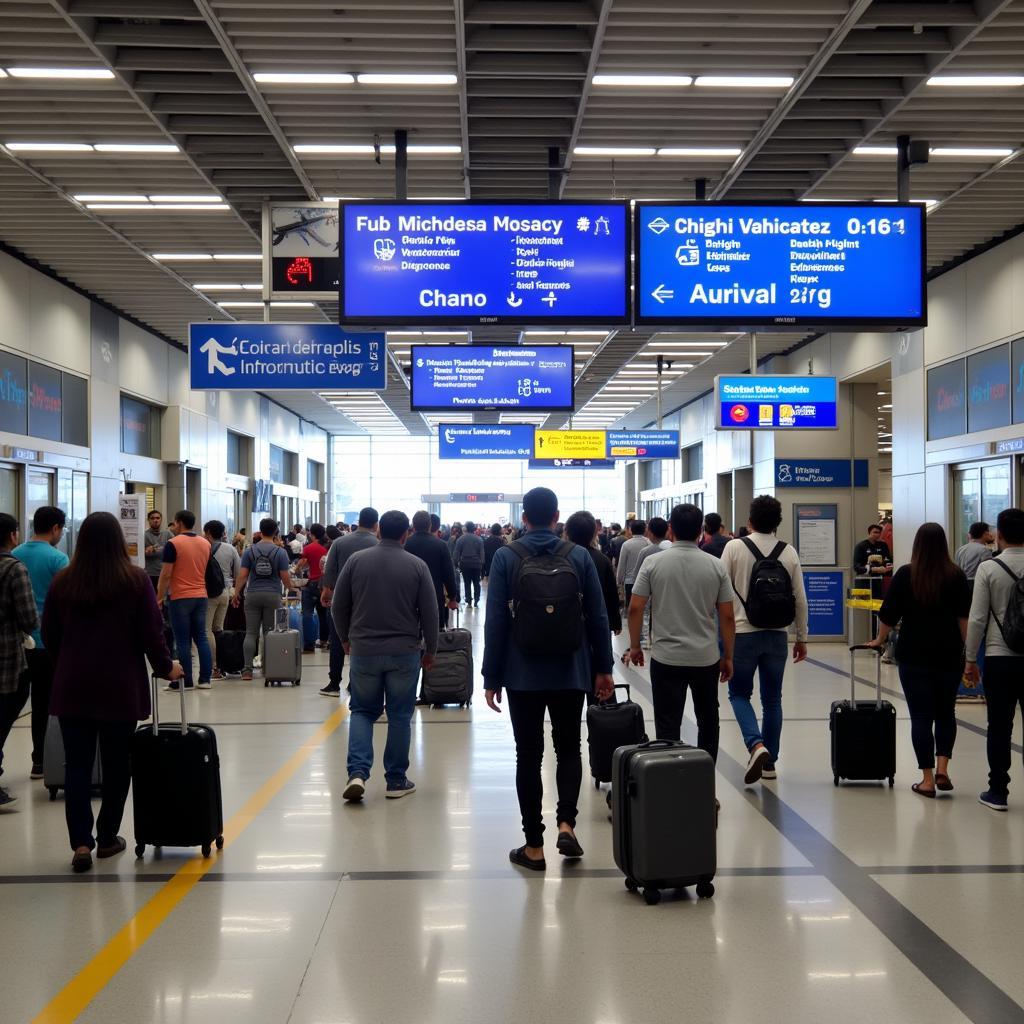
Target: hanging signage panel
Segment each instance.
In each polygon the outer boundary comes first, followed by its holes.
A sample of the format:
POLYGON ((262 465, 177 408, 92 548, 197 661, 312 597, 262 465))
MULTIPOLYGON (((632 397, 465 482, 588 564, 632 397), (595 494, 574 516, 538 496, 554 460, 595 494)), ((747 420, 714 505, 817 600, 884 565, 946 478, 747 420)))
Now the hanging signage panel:
POLYGON ((338 203, 272 203, 264 205, 263 228, 264 294, 270 298, 284 299, 296 296, 306 299, 335 300, 340 286, 339 217, 338 203))
POLYGON ((677 459, 680 453, 680 434, 679 430, 617 431, 612 430, 607 432, 607 457, 613 459, 677 459))
POLYGON ((332 324, 219 323, 202 322, 189 324, 191 386, 192 390, 380 390, 386 388, 386 349, 384 333, 352 333, 332 324))
POLYGON ((441 423, 438 428, 438 454, 440 459, 527 459, 532 455, 534 427, 528 424, 491 425, 449 424, 441 423))
POLYGON ((724 202, 692 204, 637 204, 635 220, 635 279, 638 323, 708 324, 754 326, 764 325, 912 327, 926 324, 924 206, 919 204, 792 203, 760 205, 724 202))
POLYGON ((439 345, 441 346, 412 346, 411 409, 418 411, 432 411, 490 409, 518 409, 540 411, 571 411, 573 407, 573 347, 568 345, 532 346, 439 345))
POLYGON ((868 486, 868 459, 828 459, 802 458, 800 459, 775 459, 775 485, 779 488, 835 488, 864 487, 868 486))
POLYGON ((837 427, 837 383, 835 377, 803 376, 720 375, 715 378, 716 405, 718 412, 717 429, 833 429, 837 427))
POLYGON ((562 458, 604 459, 606 451, 606 432, 602 430, 536 430, 535 436, 534 458, 543 460, 562 458))
POLYGON ((629 217, 626 203, 540 203, 351 203, 341 207, 342 278, 340 300, 340 322, 418 326, 429 321, 450 324, 508 323, 523 324, 593 323, 620 324, 629 322, 629 217))

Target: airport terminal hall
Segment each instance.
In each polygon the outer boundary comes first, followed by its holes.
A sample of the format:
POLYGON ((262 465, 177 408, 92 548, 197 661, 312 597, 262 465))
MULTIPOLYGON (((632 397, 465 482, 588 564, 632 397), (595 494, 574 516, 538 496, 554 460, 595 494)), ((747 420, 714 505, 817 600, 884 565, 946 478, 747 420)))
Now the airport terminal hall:
POLYGON ((1024 0, 0 0, 0 970, 0 1024, 824 1024, 1024 1024, 1024 0))

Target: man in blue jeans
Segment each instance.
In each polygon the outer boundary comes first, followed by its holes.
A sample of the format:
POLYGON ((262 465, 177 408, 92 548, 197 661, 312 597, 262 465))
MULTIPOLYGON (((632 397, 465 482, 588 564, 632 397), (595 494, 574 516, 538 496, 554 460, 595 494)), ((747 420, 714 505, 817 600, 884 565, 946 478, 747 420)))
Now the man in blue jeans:
POLYGON ((398 799, 415 791, 415 785, 407 776, 413 714, 420 668, 431 670, 437 650, 439 615, 434 585, 426 562, 403 549, 410 525, 408 517, 400 511, 388 511, 379 518, 380 543, 350 555, 333 591, 331 610, 337 635, 350 659, 350 718, 347 768, 349 779, 342 798, 353 803, 362 800, 373 762, 373 725, 386 708, 388 717, 387 740, 383 758, 387 799, 398 799))
MULTIPOLYGON (((754 499, 750 507, 748 537, 731 540, 722 551, 722 564, 729 576, 736 596, 734 603, 736 630, 732 678, 729 683, 729 698, 749 755, 745 775, 745 784, 776 779, 783 719, 782 688, 788 653, 788 626, 773 629, 759 628, 751 624, 747 612, 751 575, 757 561, 753 548, 764 558, 769 557, 780 543, 775 535, 782 519, 782 504, 772 496, 762 495, 754 499), (760 725, 751 703, 754 674, 758 673, 763 720, 760 725)), ((792 545, 784 544, 776 559, 790 576, 795 606, 793 661, 797 664, 807 658, 808 608, 799 557, 792 545)))

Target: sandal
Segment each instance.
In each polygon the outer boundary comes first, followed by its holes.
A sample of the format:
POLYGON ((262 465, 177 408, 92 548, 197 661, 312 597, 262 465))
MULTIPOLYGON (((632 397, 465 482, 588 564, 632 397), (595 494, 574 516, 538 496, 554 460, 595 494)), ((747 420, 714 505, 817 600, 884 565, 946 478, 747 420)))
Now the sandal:
POLYGON ((943 792, 950 792, 954 790, 954 786, 950 778, 947 774, 937 773, 935 777, 936 789, 943 792))
POLYGON ((911 790, 919 795, 933 800, 936 796, 936 792, 935 789, 928 789, 923 787, 922 783, 914 783, 911 790))
POLYGON ((542 871, 546 870, 546 859, 535 860, 528 857, 525 851, 526 847, 524 846, 510 851, 509 858, 510 862, 518 866, 526 868, 533 871, 542 871))

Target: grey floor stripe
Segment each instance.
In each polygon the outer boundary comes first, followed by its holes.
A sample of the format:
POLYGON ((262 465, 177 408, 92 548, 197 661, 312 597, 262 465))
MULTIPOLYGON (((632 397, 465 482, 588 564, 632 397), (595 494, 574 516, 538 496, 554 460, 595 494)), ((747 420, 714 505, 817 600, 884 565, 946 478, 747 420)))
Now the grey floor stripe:
MULTIPOLYGON (((956 719, 958 727, 983 737, 987 736, 986 728, 958 717, 956 719)), ((807 663, 839 675, 848 680, 850 675, 841 669, 816 659, 808 658, 807 663)), ((905 703, 905 698, 902 692, 883 687, 882 693, 905 703)), ((855 675, 855 681, 869 687, 873 692, 877 686, 874 682, 855 675)), ((1011 749, 1018 753, 1024 753, 1024 746, 1016 743, 1011 743, 1011 749)))
MULTIPOLYGON (((718 770, 812 865, 816 873, 826 878, 955 1005, 975 1024, 1011 1024, 1024 1021, 1024 1009, 976 967, 881 886, 872 876, 871 870, 857 865, 768 787, 749 788, 743 783, 744 766, 725 752, 720 752, 717 764, 718 770)), ((650 687, 646 679, 633 669, 620 667, 644 696, 651 700, 650 687)), ((686 722, 688 733, 693 734, 692 722, 686 722)))

